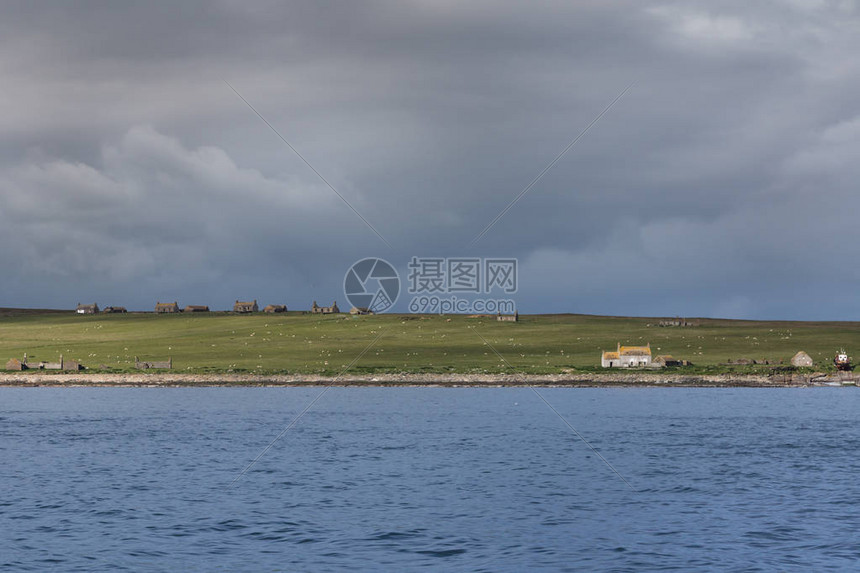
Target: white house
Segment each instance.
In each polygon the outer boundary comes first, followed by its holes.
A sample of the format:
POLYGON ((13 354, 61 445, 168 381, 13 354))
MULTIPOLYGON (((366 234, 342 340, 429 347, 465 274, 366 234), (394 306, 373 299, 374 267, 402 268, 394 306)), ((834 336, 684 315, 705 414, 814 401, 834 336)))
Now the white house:
POLYGON ((601 366, 605 368, 627 368, 652 367, 652 359, 650 343, 645 346, 623 346, 619 343, 616 351, 603 351, 601 358, 601 366))

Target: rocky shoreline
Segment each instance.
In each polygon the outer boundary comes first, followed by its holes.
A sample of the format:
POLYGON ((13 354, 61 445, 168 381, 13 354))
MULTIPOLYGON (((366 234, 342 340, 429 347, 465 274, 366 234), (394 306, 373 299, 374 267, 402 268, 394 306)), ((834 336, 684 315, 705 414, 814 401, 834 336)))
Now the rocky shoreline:
POLYGON ((803 387, 827 385, 833 383, 828 379, 812 376, 778 376, 721 374, 717 375, 698 375, 640 372, 614 372, 608 373, 537 375, 497 374, 403 374, 347 375, 339 377, 327 377, 315 375, 187 374, 157 373, 30 373, 0 374, 0 386, 9 387, 221 387, 274 386, 299 387, 303 386, 428 387, 524 387, 528 386, 549 387, 803 387))

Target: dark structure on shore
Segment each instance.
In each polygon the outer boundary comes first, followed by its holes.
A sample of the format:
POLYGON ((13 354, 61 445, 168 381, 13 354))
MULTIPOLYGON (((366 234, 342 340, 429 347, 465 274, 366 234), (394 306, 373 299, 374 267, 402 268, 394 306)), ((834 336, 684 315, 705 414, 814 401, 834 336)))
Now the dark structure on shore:
POLYGON ((189 313, 202 312, 210 312, 209 306, 203 305, 188 305, 184 308, 183 312, 189 313))
POLYGON ((274 304, 270 304, 265 307, 264 310, 265 313, 280 313, 287 312, 287 308, 286 305, 274 304))
POLYGON ((125 307, 119 306, 108 306, 104 308, 102 312, 106 314, 115 313, 127 313, 127 309, 125 307))
POLYGON ((652 360, 652 364, 658 365, 662 367, 677 366, 688 366, 690 365, 689 361, 675 358, 671 355, 659 355, 652 360))

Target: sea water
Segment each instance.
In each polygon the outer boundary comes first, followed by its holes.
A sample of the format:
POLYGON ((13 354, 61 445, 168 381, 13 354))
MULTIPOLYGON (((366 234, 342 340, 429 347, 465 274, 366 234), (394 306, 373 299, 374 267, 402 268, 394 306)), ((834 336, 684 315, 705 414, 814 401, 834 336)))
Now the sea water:
POLYGON ((0 389, 0 569, 28 571, 426 571, 857 570, 860 566, 860 425, 860 390, 853 388, 779 389, 553 389, 485 388, 282 388, 0 389), (280 433, 318 396, 319 400, 277 440, 280 433))

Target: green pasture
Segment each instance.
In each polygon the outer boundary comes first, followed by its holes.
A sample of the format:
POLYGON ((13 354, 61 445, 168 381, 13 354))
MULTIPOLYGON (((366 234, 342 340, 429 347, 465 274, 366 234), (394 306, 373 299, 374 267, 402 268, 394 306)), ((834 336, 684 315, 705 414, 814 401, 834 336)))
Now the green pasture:
POLYGON ((668 354, 694 363, 683 370, 693 373, 733 371, 764 371, 768 367, 728 367, 721 365, 731 359, 744 358, 786 362, 800 349, 810 354, 819 370, 832 369, 831 359, 842 346, 851 353, 860 347, 860 323, 836 322, 763 322, 702 319, 697 327, 658 327, 659 318, 602 317, 583 315, 521 315, 519 323, 498 322, 493 318, 471 318, 460 315, 429 315, 323 316, 297 313, 238 315, 227 313, 160 315, 148 313, 84 316, 68 313, 0 312, 0 363, 27 355, 34 361, 56 361, 62 353, 66 359, 77 359, 91 370, 133 371, 135 355, 146 362, 172 358, 175 372, 310 373, 336 375, 351 364, 349 372, 458 373, 498 373, 512 370, 525 373, 556 373, 599 370, 600 351, 615 349, 617 343, 636 345, 651 344, 653 355, 668 354))

